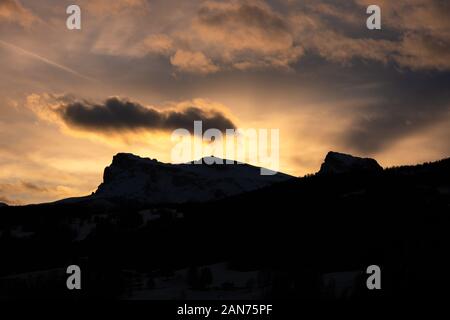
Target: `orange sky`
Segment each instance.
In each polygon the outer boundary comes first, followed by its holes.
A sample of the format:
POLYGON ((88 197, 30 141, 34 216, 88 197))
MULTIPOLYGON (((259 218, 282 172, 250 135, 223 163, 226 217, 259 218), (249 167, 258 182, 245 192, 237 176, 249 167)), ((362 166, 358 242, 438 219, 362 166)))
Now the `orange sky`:
POLYGON ((168 162, 173 144, 167 127, 154 128, 132 119, 100 118, 96 128, 94 121, 67 113, 68 106, 76 102, 83 105, 77 110, 89 115, 94 105, 104 111, 108 97, 117 97, 130 102, 138 109, 153 110, 157 116, 167 117, 172 112, 181 112, 182 119, 190 106, 208 113, 206 119, 216 112, 239 128, 280 129, 280 170, 298 176, 317 171, 326 153, 330 150, 374 157, 384 166, 416 163, 450 156, 449 130, 450 38, 449 5, 441 1, 379 1, 383 15, 383 29, 374 33, 365 28, 365 6, 371 1, 300 1, 284 0, 184 1, 118 0, 113 2, 104 0, 56 1, 0 0, 0 201, 12 204, 35 203, 88 194, 101 182, 103 170, 116 152, 130 152, 168 162), (65 26, 65 8, 74 2, 82 8, 82 31, 68 31, 65 26))

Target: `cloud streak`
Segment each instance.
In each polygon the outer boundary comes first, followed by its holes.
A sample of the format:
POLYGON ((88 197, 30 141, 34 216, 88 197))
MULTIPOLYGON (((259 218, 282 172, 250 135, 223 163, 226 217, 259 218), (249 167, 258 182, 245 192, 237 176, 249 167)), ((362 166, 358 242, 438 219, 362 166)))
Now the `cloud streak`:
POLYGON ((1 45, 8 48, 13 50, 17 53, 23 54, 34 59, 42 62, 58 69, 66 72, 85 80, 91 81, 95 81, 95 80, 91 78, 81 74, 78 72, 68 67, 58 63, 50 60, 37 54, 19 47, 15 45, 0 39, 0 45, 1 45))

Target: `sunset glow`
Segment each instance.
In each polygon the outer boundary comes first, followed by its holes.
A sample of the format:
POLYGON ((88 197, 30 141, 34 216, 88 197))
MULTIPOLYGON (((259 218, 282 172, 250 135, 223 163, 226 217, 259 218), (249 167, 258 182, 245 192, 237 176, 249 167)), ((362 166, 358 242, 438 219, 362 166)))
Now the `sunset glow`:
POLYGON ((441 1, 378 1, 383 8, 383 29, 378 31, 367 30, 365 9, 371 1, 361 0, 344 1, 240 0, 229 1, 127 0, 79 0, 83 22, 81 30, 67 30, 65 8, 73 1, 41 0, 0 0, 0 203, 27 204, 90 194, 101 183, 103 171, 117 152, 128 152, 166 162, 171 162, 171 132, 192 114, 225 127, 280 129, 280 171, 297 176, 316 172, 328 151, 333 150, 376 158, 383 167, 437 160, 450 155, 450 5, 441 1), (128 113, 122 117, 113 113, 127 103, 128 113), (101 115, 95 119, 94 112, 110 112, 101 115), (148 117, 150 122, 141 122, 139 117, 148 117))

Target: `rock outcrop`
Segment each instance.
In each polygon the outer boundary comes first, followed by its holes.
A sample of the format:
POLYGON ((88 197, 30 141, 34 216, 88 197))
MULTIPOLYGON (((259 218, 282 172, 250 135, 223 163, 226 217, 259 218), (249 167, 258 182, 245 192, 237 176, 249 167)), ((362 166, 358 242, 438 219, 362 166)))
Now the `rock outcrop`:
POLYGON ((330 151, 322 164, 318 175, 326 175, 348 173, 378 173, 384 170, 378 163, 375 159, 369 158, 363 158, 341 153, 330 151))
MULTIPOLYGON (((163 163, 153 159, 139 157, 132 154, 120 153, 113 157, 112 164, 105 169, 103 181, 93 196, 108 199, 116 198, 144 203, 171 203, 200 202, 218 199, 258 189, 274 183, 292 178, 288 175, 280 173, 272 176, 265 176, 260 174, 260 168, 245 164, 226 164, 224 159, 224 164, 205 164, 205 161, 200 164, 189 163, 185 164, 173 164, 163 163)), ((214 160, 223 160, 217 158, 214 160)), ((211 160, 204 158, 203 160, 211 160)))

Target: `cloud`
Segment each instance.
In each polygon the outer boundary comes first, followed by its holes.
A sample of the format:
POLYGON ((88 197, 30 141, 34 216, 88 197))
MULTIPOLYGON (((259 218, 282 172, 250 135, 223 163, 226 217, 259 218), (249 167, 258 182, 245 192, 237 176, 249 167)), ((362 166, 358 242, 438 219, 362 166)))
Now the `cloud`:
POLYGON ((142 41, 137 43, 130 49, 129 54, 136 57, 142 57, 150 53, 165 55, 169 55, 174 52, 174 47, 173 40, 169 36, 162 34, 151 34, 143 39, 142 41))
MULTIPOLYGON (((169 28, 163 32, 147 35, 130 49, 123 50, 125 54, 141 57, 147 54, 158 53, 168 57, 172 65, 180 72, 206 74, 228 69, 248 69, 275 68, 289 70, 291 64, 297 61, 304 52, 303 48, 295 42, 290 28, 284 16, 275 11, 263 1, 234 1, 228 2, 202 1, 193 12, 191 16, 183 16, 183 23, 169 28)), ((160 29, 164 29, 164 21, 160 29)))
POLYGON ((0 184, 0 202, 2 202, 13 205, 18 205, 23 204, 23 201, 18 199, 24 199, 31 200, 26 196, 32 194, 35 198, 46 201, 45 199, 57 199, 67 197, 73 194, 77 191, 67 186, 57 185, 48 185, 45 183, 36 183, 28 181, 19 181, 21 180, 10 183, 4 183, 0 184))
POLYGON ((0 203, 11 204, 16 204, 15 201, 12 200, 6 197, 0 195, 0 203))
POLYGON ((408 33, 402 38, 401 49, 402 54, 396 57, 396 61, 401 65, 407 66, 415 70, 427 69, 446 70, 450 69, 450 36, 446 38, 431 35, 416 33, 408 33))
POLYGON ((28 98, 28 104, 31 109, 42 118, 57 123, 62 123, 72 129, 106 134, 111 133, 121 133, 145 131, 172 131, 179 128, 184 128, 191 131, 194 125, 194 121, 202 121, 204 130, 215 128, 222 131, 235 128, 234 123, 222 111, 210 108, 206 109, 194 106, 189 106, 178 109, 162 110, 151 107, 147 107, 135 102, 117 97, 108 98, 102 103, 95 103, 84 100, 78 100, 68 96, 57 97, 49 95, 40 96, 33 95, 28 98))
MULTIPOLYGON (((403 66, 416 70, 450 70, 450 4, 448 1, 436 0, 402 0, 394 1, 382 0, 378 2, 382 10, 382 16, 384 28, 394 30, 398 33, 399 40, 394 42, 397 46, 392 56, 393 60, 403 66)), ((355 0, 359 5, 366 6, 370 4, 371 0, 355 0)))
POLYGON ((21 181, 21 185, 24 189, 29 190, 31 190, 37 192, 48 192, 48 189, 44 187, 38 186, 38 185, 31 182, 21 181))
POLYGON ((247 1, 226 3, 209 1, 203 4, 198 11, 197 17, 193 21, 191 30, 181 35, 181 39, 193 45, 201 48, 213 56, 213 60, 218 60, 222 65, 241 69, 267 67, 288 68, 290 64, 296 61, 304 53, 303 49, 299 44, 294 42, 294 38, 289 25, 283 16, 261 1, 247 1))
POLYGON ((417 134, 426 130, 431 126, 437 126, 450 119, 450 95, 446 89, 450 85, 449 80, 441 79, 432 80, 428 79, 430 85, 424 86, 423 82, 425 77, 416 79, 410 75, 409 82, 397 83, 393 84, 391 88, 383 87, 381 92, 384 97, 356 111, 354 120, 348 127, 343 137, 344 143, 352 149, 365 154, 372 154, 384 150, 400 140, 412 134, 417 134))
MULTIPOLYGON (((141 59, 149 55, 162 55, 178 73, 210 74, 222 71, 272 69, 292 71, 306 56, 317 55, 327 60, 348 65, 355 59, 380 62, 384 64, 391 63, 414 70, 450 70, 450 2, 440 0, 400 0, 396 1, 380 0, 376 3, 382 8, 382 31, 368 31, 365 26, 367 5, 373 4, 371 0, 336 1, 322 0, 286 1, 266 0, 241 0, 225 1, 211 0, 182 2, 175 0, 171 1, 121 0, 116 1, 100 0, 82 0, 79 5, 83 8, 85 28, 82 37, 70 37, 67 41, 71 50, 89 51, 96 54, 131 57, 141 59)), ((29 27, 37 18, 17 0, 0 0, 0 20, 18 23, 29 27)), ((52 36, 62 38, 56 28, 46 32, 55 32, 52 36)), ((50 12, 48 21, 61 19, 50 12)))
POLYGON ((172 65, 176 67, 180 70, 185 72, 205 74, 217 72, 220 69, 215 65, 201 52, 193 52, 181 50, 177 50, 174 56, 172 56, 170 60, 172 65))
POLYGON ((139 56, 155 52, 169 57, 171 62, 179 71, 204 74, 230 69, 246 70, 250 69, 273 68, 289 70, 308 53, 316 54, 328 60, 346 64, 356 58, 384 63, 394 62, 403 67, 414 69, 446 70, 450 68, 450 23, 448 17, 450 13, 449 4, 441 0, 381 1, 383 28, 382 32, 372 33, 366 31, 365 22, 366 17, 365 8, 372 3, 368 0, 356 0, 352 2, 338 3, 319 1, 288 2, 288 8, 284 10, 276 10, 270 2, 238 0, 229 2, 210 1, 201 2, 192 17, 186 17, 183 23, 164 32, 147 36, 131 49, 128 54, 139 56))
POLYGON ((19 181, 15 183, 0 184, 0 190, 5 191, 18 193, 19 192, 25 192, 30 191, 40 193, 45 193, 50 191, 48 188, 40 186, 32 182, 26 181, 19 181))
POLYGON ((24 27, 29 27, 33 23, 39 20, 36 16, 34 16, 32 12, 24 7, 18 0, 0 0, 0 22, 4 21, 16 23, 24 27))
POLYGON ((101 16, 110 15, 114 15, 129 10, 149 10, 149 6, 146 0, 117 0, 113 1, 107 0, 82 0, 81 6, 90 12, 96 15, 103 15, 101 16))
MULTIPOLYGON (((81 0, 80 5, 83 9, 85 25, 82 37, 69 37, 67 48, 105 55, 131 57, 141 59, 149 55, 162 55, 178 73, 208 74, 233 70, 257 70, 262 69, 295 70, 304 57, 315 55, 336 63, 348 65, 355 59, 384 63, 394 63, 401 67, 414 70, 450 70, 450 2, 440 0, 400 0, 396 1, 380 0, 376 3, 382 8, 382 31, 368 31, 365 26, 366 15, 365 10, 368 5, 373 4, 371 0, 336 1, 322 0, 286 1, 266 0, 244 0, 222 1, 213 0, 171 1, 122 0, 115 1, 100 0, 81 0)), ((0 0, 0 21, 19 23, 23 26, 30 26, 37 18, 17 0, 0 0)), ((62 39, 62 35, 56 29, 44 30, 54 38, 62 39)), ((50 23, 61 18, 47 9, 50 23)))

